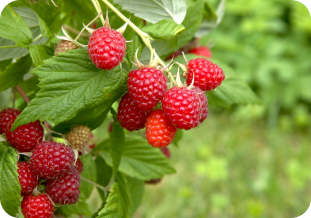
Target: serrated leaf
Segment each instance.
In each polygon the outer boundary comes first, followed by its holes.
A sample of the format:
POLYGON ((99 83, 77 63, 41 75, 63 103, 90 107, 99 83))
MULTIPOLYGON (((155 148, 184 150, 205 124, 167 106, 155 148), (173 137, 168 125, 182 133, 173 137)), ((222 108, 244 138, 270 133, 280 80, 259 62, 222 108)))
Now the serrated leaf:
POLYGON ((50 54, 49 53, 48 48, 43 45, 30 45, 29 49, 31 57, 33 61, 36 66, 42 65, 44 60, 48 59, 53 56, 50 54))
POLYGON ((92 63, 86 50, 84 49, 76 49, 62 54, 56 57, 55 56, 45 61, 44 64, 31 71, 38 76, 40 81, 39 86, 41 89, 33 100, 28 105, 22 113, 16 120, 13 126, 12 130, 19 126, 39 119, 40 121, 49 120, 54 121, 56 125, 72 119, 80 112, 89 109, 95 108, 99 105, 102 105, 101 112, 110 108, 113 102, 122 96, 126 87, 127 73, 122 70, 119 66, 110 71, 106 71, 99 69, 92 63))
POLYGON ((23 47, 27 47, 32 41, 32 34, 25 20, 13 10, 13 8, 9 6, 6 6, 3 10, 1 14, 0 21, 0 37, 1 37, 12 40, 13 41, 18 45, 23 47))
POLYGON ((135 212, 141 203, 142 197, 143 197, 144 187, 145 181, 140 180, 130 177, 126 177, 129 191, 130 192, 131 200, 132 204, 130 208, 130 215, 132 216, 135 212))
POLYGON ((121 196, 122 196, 121 201, 123 212, 123 214, 122 218, 129 218, 130 212, 130 207, 132 203, 131 200, 129 189, 126 178, 123 174, 119 172, 116 177, 116 179, 115 181, 119 184, 119 188, 121 196))
POLYGON ((117 118, 117 115, 113 108, 111 110, 113 117, 114 122, 112 124, 112 131, 109 133, 110 137, 110 153, 112 158, 113 172, 116 179, 118 169, 121 159, 122 154, 124 149, 125 139, 124 129, 121 125, 117 118))
POLYGON ((182 35, 178 36, 178 40, 177 45, 175 49, 175 51, 190 41, 194 36, 198 30, 200 26, 203 16, 203 9, 204 9, 203 5, 205 1, 203 0, 199 0, 201 1, 196 2, 189 6, 186 16, 182 24, 183 24, 186 29, 182 35))
POLYGON ((121 218, 123 215, 123 210, 121 200, 122 196, 121 196, 119 187, 118 183, 115 182, 111 187, 110 189, 110 193, 106 201, 105 207, 100 211, 99 212, 97 218, 121 218))
POLYGON ((187 7, 185 0, 143 0, 145 1, 137 0, 114 0, 114 2, 120 4, 123 8, 123 9, 135 14, 135 16, 139 17, 149 22, 154 23, 158 22, 165 19, 173 19, 176 23, 181 24, 184 18, 186 13, 187 7))
POLYGON ((2 72, 0 74, 0 92, 5 90, 11 87, 16 87, 19 83, 23 81, 23 77, 29 70, 32 64, 32 63, 31 59, 29 55, 26 55, 26 56, 19 59, 14 63, 13 63, 6 67, 6 69, 2 72))
MULTIPOLYGON (((106 163, 103 157, 101 156, 97 156, 95 160, 96 165, 96 169, 97 181, 96 183, 104 187, 108 186, 109 183, 111 179, 113 173, 112 172, 112 168, 106 164, 106 163)), ((103 200, 106 198, 104 191, 98 188, 97 188, 103 200)))
POLYGON ((92 214, 87 203, 78 201, 78 203, 70 205, 66 205, 59 208, 59 212, 67 217, 72 217, 70 216, 74 214, 78 215, 87 216, 91 216, 92 214))
POLYGON ((20 207, 21 189, 18 177, 17 166, 17 154, 13 148, 4 146, 0 141, 0 199, 2 207, 8 214, 14 217, 17 214, 20 207))
MULTIPOLYGON (((0 61, 14 58, 15 59, 22 57, 28 54, 29 54, 29 50, 27 48, 19 47, 15 47, 17 48, 12 48, 0 49, 0 61)), ((16 43, 10 40, 0 37, 0 46, 9 46, 16 45, 16 43)))
POLYGON ((152 37, 155 39, 160 40, 167 40, 172 38, 176 36, 177 35, 182 34, 185 29, 184 25, 178 24, 174 21, 170 19, 166 19, 160 21, 155 24, 149 25, 142 28, 142 32, 143 31, 147 33, 152 37))
MULTIPOLYGON (((166 174, 170 174, 176 172, 174 168, 171 165, 168 159, 162 154, 160 150, 155 149, 151 146, 144 140, 139 137, 132 136, 125 138, 125 145, 119 168, 121 172, 132 177, 147 181, 148 180, 158 178, 162 178, 166 174)), ((105 141, 96 146, 98 150, 102 148, 100 155, 102 155, 108 165, 112 166, 112 160, 110 154, 108 149, 107 151, 107 143, 109 147, 109 142, 105 141)))
POLYGON ((0 61, 0 72, 4 71, 6 67, 12 63, 12 59, 8 59, 6 60, 0 61))
MULTIPOLYGON (((83 171, 81 175, 81 177, 85 178, 93 182, 96 182, 96 166, 95 161, 92 156, 91 154, 87 154, 82 162, 83 162, 83 171)), ((93 185, 83 180, 81 180, 80 192, 83 193, 86 198, 88 198, 91 194, 92 191, 94 187, 93 185)))

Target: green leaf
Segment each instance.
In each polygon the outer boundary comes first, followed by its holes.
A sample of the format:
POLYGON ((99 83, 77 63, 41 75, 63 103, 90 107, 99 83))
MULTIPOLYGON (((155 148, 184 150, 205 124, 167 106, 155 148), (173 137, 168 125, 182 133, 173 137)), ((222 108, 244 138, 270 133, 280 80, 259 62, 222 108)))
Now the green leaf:
POLYGON ((178 129, 178 130, 172 143, 176 146, 179 146, 179 142, 181 139, 183 134, 183 130, 182 129, 178 129))
MULTIPOLYGON (((103 157, 101 156, 97 156, 95 160, 96 168, 97 181, 96 183, 104 187, 108 186, 112 176, 112 168, 107 165, 103 157)), ((103 200, 106 198, 104 191, 98 188, 97 188, 103 200)))
POLYGON ((125 176, 119 172, 116 177, 116 181, 119 185, 120 191, 121 197, 122 195, 121 202, 123 210, 123 218, 129 218, 130 213, 131 199, 129 189, 127 182, 127 180, 125 176))
POLYGON ((62 54, 56 57, 55 56, 45 61, 44 64, 31 71, 38 76, 40 81, 39 86, 41 89, 33 100, 28 105, 22 113, 16 120, 14 124, 13 129, 19 126, 39 119, 40 121, 49 120, 54 121, 56 125, 74 118, 79 112, 94 109, 95 111, 97 106, 101 105, 100 111, 104 111, 110 109, 112 103, 123 95, 126 88, 127 73, 122 70, 119 66, 109 71, 104 71, 96 67, 89 58, 88 52, 84 49, 75 49, 62 54))
POLYGON ((114 2, 121 5, 123 9, 135 14, 135 16, 139 17, 147 21, 152 23, 156 23, 162 20, 167 19, 173 19, 176 23, 181 24, 184 18, 186 13, 187 7, 185 0, 144 0, 145 1, 137 0, 114 0, 114 2))
POLYGON ((132 62, 136 61, 135 60, 135 54, 138 48, 138 52, 137 55, 138 59, 140 58, 143 50, 145 46, 145 45, 138 34, 135 33, 132 39, 132 42, 130 43, 128 43, 127 56, 130 62, 130 69, 132 66, 132 62))
MULTIPOLYGON (((22 57, 28 54, 29 52, 30 51, 26 48, 20 47, 15 47, 17 48, 12 48, 0 49, 0 61, 14 58, 15 59, 22 57)), ((0 47, 7 46, 17 45, 16 44, 16 43, 10 40, 0 37, 0 47)))
POLYGON ((100 211, 99 212, 97 218, 121 218, 123 215, 123 210, 121 200, 122 196, 121 196, 119 187, 118 183, 115 182, 111 187, 110 190, 111 191, 106 201, 105 207, 100 211))
POLYGON ((23 47, 27 47, 32 41, 32 34, 25 20, 13 10, 13 8, 9 6, 6 6, 3 10, 1 14, 0 21, 0 37, 1 37, 12 40, 13 41, 18 45, 23 47))
POLYGON ((17 214, 20 207, 21 189, 18 177, 17 166, 17 154, 13 148, 4 146, 0 141, 0 199, 2 208, 10 215, 14 217, 17 214))
MULTIPOLYGON (((170 174, 176 172, 174 168, 171 165, 169 161, 162 153, 159 149, 155 149, 146 142, 147 141, 138 137, 132 136, 125 138, 125 145, 119 168, 119 171, 129 176, 143 180, 148 180, 158 178, 162 178, 166 174, 170 174)), ((104 141, 95 147, 99 147, 96 149, 102 149, 101 155, 103 156, 105 160, 108 165, 112 166, 112 161, 109 150, 106 145, 110 142, 104 141)))
POLYGON ((166 20, 162 20, 155 24, 149 25, 141 29, 145 32, 147 33, 152 37, 155 39, 161 40, 165 40, 170 39, 176 36, 177 35, 182 34, 185 29, 184 25, 178 24, 174 21, 170 19, 164 19, 166 20))
POLYGON ((32 63, 31 59, 29 55, 27 55, 19 59, 14 63, 10 64, 5 70, 0 73, 0 91, 3 91, 11 87, 15 87, 16 86, 21 82, 23 81, 23 77, 29 70, 32 64, 32 63))
POLYGON ((144 189, 144 187, 145 181, 140 180, 130 177, 126 177, 129 191, 130 192, 131 200, 132 204, 130 208, 130 215, 132 216, 140 205, 142 200, 144 189))
POLYGON ((4 71, 6 67, 12 63, 12 59, 8 59, 6 60, 0 61, 0 72, 4 71))
POLYGON ((87 216, 91 216, 92 214, 87 203, 78 201, 78 203, 70 205, 66 205, 59 208, 58 212, 59 212, 64 215, 68 217, 72 217, 70 216, 74 214, 78 215, 87 216))
POLYGON ((33 61, 36 66, 42 65, 44 60, 48 59, 54 55, 52 54, 51 54, 46 46, 42 45, 30 45, 29 49, 31 57, 33 61))
POLYGON ((122 154, 124 149, 125 139, 124 129, 121 125, 117 118, 117 114, 112 108, 111 110, 113 117, 114 122, 112 124, 112 131, 108 134, 110 134, 110 152, 112 160, 113 167, 113 171, 115 178, 117 175, 118 169, 121 159, 122 154))
MULTIPOLYGON (((93 182, 96 182, 96 166, 95 161, 92 156, 91 154, 86 154, 83 163, 83 171, 81 175, 81 177, 85 178, 93 182)), ((81 180, 81 184, 80 188, 81 194, 82 192, 87 199, 91 194, 92 191, 94 187, 93 185, 83 180, 81 180)))
POLYGON ((178 36, 178 40, 177 45, 175 49, 175 51, 187 43, 194 37, 200 26, 203 16, 203 9, 204 9, 203 5, 205 1, 203 0, 199 0, 201 1, 196 2, 189 6, 186 16, 182 24, 183 24, 186 29, 182 34, 178 36))

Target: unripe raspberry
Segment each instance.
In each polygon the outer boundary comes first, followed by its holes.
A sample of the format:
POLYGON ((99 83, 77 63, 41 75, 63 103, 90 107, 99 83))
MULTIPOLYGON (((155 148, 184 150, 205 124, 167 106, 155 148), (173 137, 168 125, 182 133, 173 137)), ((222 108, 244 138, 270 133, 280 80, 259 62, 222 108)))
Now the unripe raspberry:
POLYGON ((79 173, 74 166, 69 171, 58 178, 49 180, 46 181, 45 185, 45 189, 46 193, 50 196, 52 200, 56 203, 64 205, 74 204, 77 203, 79 196, 80 192, 79 188, 81 183, 79 173))
POLYGON ((188 130, 194 128, 198 126, 200 118, 200 100, 197 93, 184 87, 178 88, 179 87, 174 87, 167 91, 164 95, 162 101, 161 99, 162 104, 162 108, 167 119, 175 126, 180 129, 184 129, 188 130))
POLYGON ((75 166, 74 166, 79 173, 80 175, 82 173, 83 169, 83 164, 79 158, 78 158, 75 164, 75 166))
POLYGON ((21 112, 21 111, 16 109, 10 108, 9 108, 2 110, 0 113, 0 134, 6 133, 5 132, 5 130, 9 122, 16 119, 17 117, 21 112))
POLYGON ((192 89, 196 92, 197 92, 200 102, 200 123, 201 123, 207 118, 208 112, 208 100, 205 94, 200 88, 196 87, 195 87, 192 89))
POLYGON ((73 165, 75 161, 75 155, 72 149, 68 146, 64 144, 60 143, 45 141, 38 144, 32 152, 32 156, 30 160, 33 172, 37 174, 40 178, 49 179, 55 178, 67 172, 73 165))
POLYGON ((211 58, 212 56, 212 54, 209 48, 203 46, 199 46, 199 47, 194 48, 187 52, 190 53, 197 55, 206 57, 211 58))
POLYGON ((51 201, 47 195, 46 194, 42 194, 38 196, 30 195, 25 196, 21 202, 21 206, 22 212, 25 218, 52 218, 53 216, 54 211, 54 207, 51 201))
POLYGON ((220 85, 225 78, 225 75, 223 74, 223 70, 215 64, 214 64, 210 61, 204 58, 196 58, 198 59, 193 59, 189 61, 188 66, 187 64, 188 70, 187 78, 186 80, 188 85, 192 84, 193 76, 194 73, 194 83, 193 85, 198 87, 203 91, 209 91, 216 88, 216 87, 220 85))
POLYGON ((19 176, 18 176, 21 187, 21 195, 24 196, 25 196, 32 193, 35 188, 39 185, 39 180, 38 176, 34 173, 33 172, 29 162, 18 162, 17 164, 18 168, 18 172, 19 176))
POLYGON ((129 94, 127 92, 127 94, 123 96, 120 102, 118 110, 118 114, 117 118, 120 122, 121 126, 129 131, 138 130, 144 128, 145 123, 147 117, 150 112, 151 111, 144 111, 137 107, 134 103, 129 94))
POLYGON ((152 112, 151 112, 146 121, 146 137, 148 141, 148 143, 154 147, 159 148, 167 146, 172 142, 176 134, 177 130, 177 128, 173 125, 170 122, 164 115, 164 112, 161 110, 156 110, 152 112))
POLYGON ((82 148, 83 149, 88 143, 90 139, 91 131, 87 126, 75 126, 66 136, 66 140, 70 143, 72 147, 78 149, 78 148, 82 148))
POLYGON ((13 132, 10 131, 12 126, 13 126, 15 120, 11 120, 7 126, 6 131, 6 137, 10 144, 18 150, 18 151, 23 152, 29 152, 33 150, 38 143, 42 142, 43 138, 44 130, 39 120, 17 127, 13 132))
POLYGON ((112 69, 118 65, 122 61, 125 54, 126 46, 126 41, 122 35, 118 32, 108 27, 103 27, 94 31, 91 36, 88 45, 88 50, 90 58, 97 67, 104 70, 108 70, 112 69))
POLYGON ((131 97, 134 101, 134 104, 143 110, 152 110, 153 106, 154 108, 162 98, 167 87, 167 79, 163 72, 157 69, 150 68, 144 67, 146 68, 130 71, 127 82, 128 88, 128 92, 131 97))
POLYGON ((57 46, 54 53, 55 56, 59 55, 59 53, 64 52, 66 52, 70 50, 77 49, 77 47, 73 42, 65 40, 61 40, 59 44, 57 46))

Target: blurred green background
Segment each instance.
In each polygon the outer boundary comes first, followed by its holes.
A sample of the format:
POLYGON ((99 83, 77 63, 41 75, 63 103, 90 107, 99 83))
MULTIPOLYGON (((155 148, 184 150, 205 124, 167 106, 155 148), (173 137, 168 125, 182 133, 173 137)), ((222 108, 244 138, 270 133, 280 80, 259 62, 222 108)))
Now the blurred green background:
MULTIPOLYGON (((146 185, 142 204, 134 215, 135 218, 154 218, 173 217, 186 218, 209 217, 258 217, 289 218, 301 216, 310 205, 311 195, 311 121, 310 111, 311 107, 311 24, 310 14, 305 6, 291 0, 228 0, 226 8, 226 13, 219 27, 201 41, 201 45, 214 44, 211 50, 214 58, 218 59, 232 67, 240 77, 248 83, 263 101, 263 105, 234 106, 224 109, 209 105, 209 118, 198 128, 184 133, 178 148, 171 145, 172 161, 177 170, 177 174, 166 176, 159 185, 146 185)), ((216 8, 218 1, 207 0, 216 8)))

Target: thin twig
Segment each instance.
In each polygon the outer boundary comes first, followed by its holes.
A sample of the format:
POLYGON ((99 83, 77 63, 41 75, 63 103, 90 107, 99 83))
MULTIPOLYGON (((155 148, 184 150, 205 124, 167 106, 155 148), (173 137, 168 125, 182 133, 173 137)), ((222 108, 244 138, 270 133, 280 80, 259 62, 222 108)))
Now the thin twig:
POLYGON ((108 187, 104 187, 94 182, 83 177, 81 177, 81 179, 97 187, 105 192, 106 195, 106 193, 109 189, 109 185, 108 187))
POLYGON ((26 102, 27 103, 31 102, 30 101, 28 97, 25 93, 20 86, 16 86, 16 90, 19 92, 22 97, 26 102))

